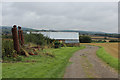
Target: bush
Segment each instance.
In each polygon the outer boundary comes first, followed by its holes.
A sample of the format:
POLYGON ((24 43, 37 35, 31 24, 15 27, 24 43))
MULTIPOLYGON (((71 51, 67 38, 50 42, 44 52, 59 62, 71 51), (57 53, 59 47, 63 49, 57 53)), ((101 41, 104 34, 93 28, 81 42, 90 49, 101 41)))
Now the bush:
POLYGON ((12 35, 2 35, 2 38, 7 39, 12 39, 12 35))
POLYGON ((63 44, 62 42, 61 47, 67 47, 67 46, 64 42, 63 44))
POLYGON ((25 37, 25 43, 29 43, 29 42, 39 45, 47 45, 53 42, 52 41, 50 38, 46 37, 45 37, 41 34, 26 34, 25 37))
POLYGON ((60 48, 61 47, 61 43, 59 41, 55 41, 54 44, 54 48, 60 48))
POLYGON ((13 55, 17 53, 14 49, 13 45, 13 41, 11 40, 2 40, 2 56, 4 59, 4 56, 11 57, 15 56, 13 55))
POLYGON ((79 36, 79 39, 80 43, 90 43, 92 41, 90 36, 79 36))
POLYGON ((13 61, 21 61, 22 60, 21 56, 18 56, 16 51, 14 49, 13 45, 13 41, 11 40, 2 40, 2 57, 3 61, 10 61, 8 62, 13 61))

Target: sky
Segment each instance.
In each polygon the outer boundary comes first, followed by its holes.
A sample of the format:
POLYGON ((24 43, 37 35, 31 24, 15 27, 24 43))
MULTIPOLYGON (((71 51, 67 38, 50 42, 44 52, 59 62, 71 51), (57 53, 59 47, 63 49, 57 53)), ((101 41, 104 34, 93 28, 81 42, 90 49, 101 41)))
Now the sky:
POLYGON ((5 26, 11 26, 15 24, 24 27, 36 29, 44 29, 61 30, 73 30, 92 31, 97 31, 113 33, 117 33, 118 31, 118 3, 116 2, 3 2, 2 5, 2 25, 5 26))

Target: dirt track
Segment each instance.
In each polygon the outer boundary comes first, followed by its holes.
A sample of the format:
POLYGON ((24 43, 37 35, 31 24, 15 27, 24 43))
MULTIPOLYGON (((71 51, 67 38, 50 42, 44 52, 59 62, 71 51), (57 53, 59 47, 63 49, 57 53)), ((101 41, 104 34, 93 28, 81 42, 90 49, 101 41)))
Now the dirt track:
POLYGON ((118 49, 119 51, 118 47, 119 49, 118 45, 120 45, 116 42, 117 43, 80 43, 84 45, 86 44, 89 45, 101 46, 104 47, 105 50, 111 55, 117 58, 118 58, 118 49))
POLYGON ((118 74, 117 71, 116 71, 110 67, 100 59, 96 56, 96 52, 98 49, 98 47, 94 46, 89 46, 87 45, 85 49, 77 51, 73 56, 72 58, 71 56, 70 62, 72 62, 72 64, 70 64, 67 68, 65 73, 64 78, 118 78, 118 74))

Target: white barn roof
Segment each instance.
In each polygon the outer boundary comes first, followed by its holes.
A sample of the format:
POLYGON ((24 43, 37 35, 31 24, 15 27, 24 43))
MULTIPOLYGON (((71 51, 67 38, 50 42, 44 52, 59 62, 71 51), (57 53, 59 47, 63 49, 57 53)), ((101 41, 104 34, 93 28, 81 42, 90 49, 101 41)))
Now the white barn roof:
POLYGON ((50 34, 50 38, 53 39, 79 39, 79 34, 74 32, 51 32, 50 34))
POLYGON ((40 34, 39 33, 43 34, 43 35, 48 37, 52 39, 62 39, 60 40, 65 39, 79 39, 79 33, 75 32, 31 32, 34 33, 40 34))

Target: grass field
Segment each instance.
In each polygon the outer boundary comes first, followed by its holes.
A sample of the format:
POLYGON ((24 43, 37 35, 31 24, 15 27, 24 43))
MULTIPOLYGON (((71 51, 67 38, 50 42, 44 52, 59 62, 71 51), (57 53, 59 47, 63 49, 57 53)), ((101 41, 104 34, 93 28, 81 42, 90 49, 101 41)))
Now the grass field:
POLYGON ((48 49, 44 51, 47 51, 52 52, 55 56, 56 57, 42 56, 40 55, 32 56, 24 58, 23 62, 24 61, 25 62, 9 63, 2 63, 2 77, 5 78, 62 78, 64 74, 65 69, 69 62, 70 57, 74 54, 73 53, 77 51, 78 50, 85 48, 84 46, 80 47, 64 47, 63 49, 63 47, 59 49, 48 49))
POLYGON ((111 55, 117 58, 118 58, 118 43, 80 43, 83 44, 87 44, 91 45, 100 46, 104 47, 105 51, 111 55))
MULTIPOLYGON (((92 39, 104 39, 106 37, 104 36, 91 36, 92 39)), ((107 39, 112 40, 118 40, 118 38, 108 37, 107 38, 107 39)))

